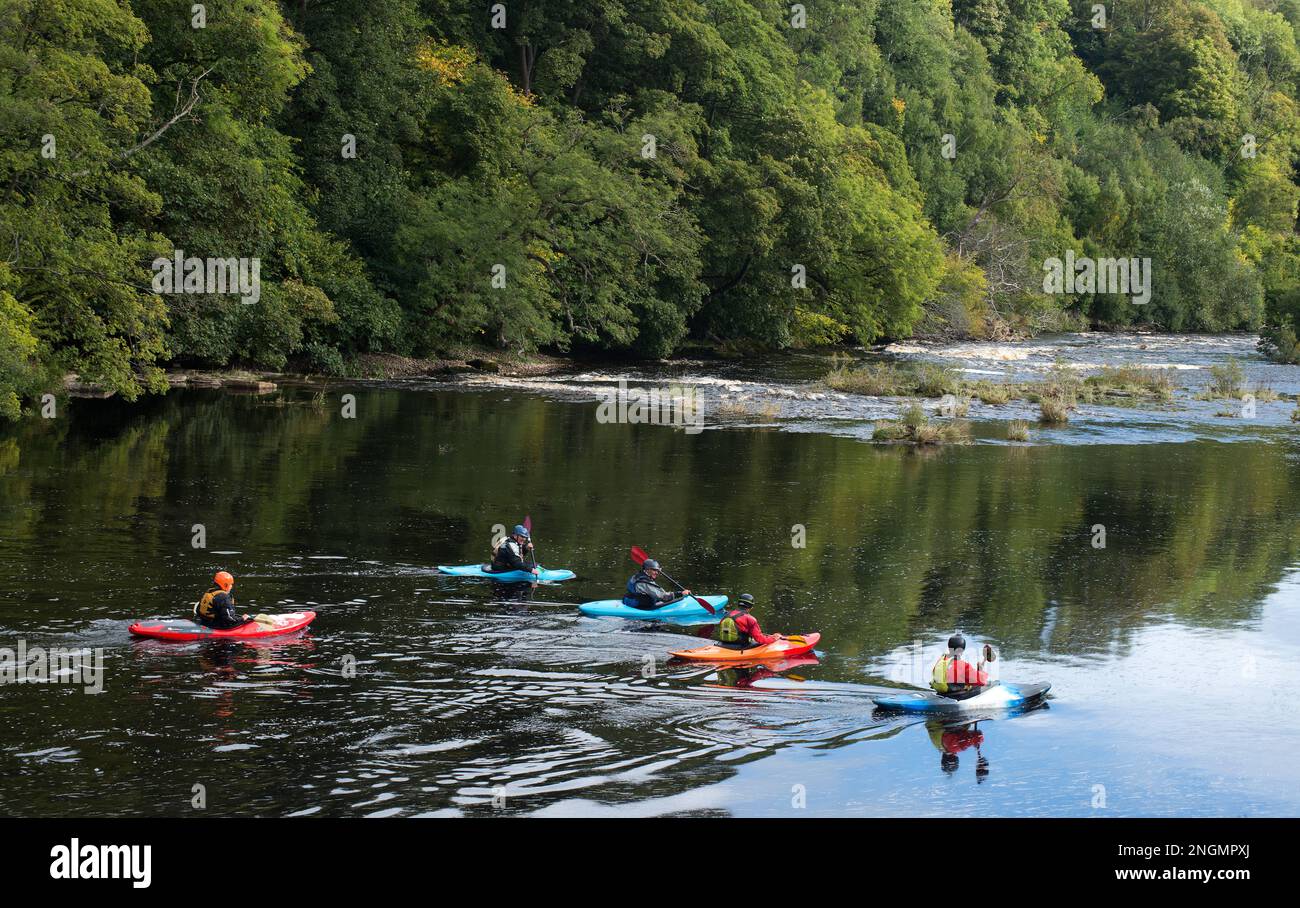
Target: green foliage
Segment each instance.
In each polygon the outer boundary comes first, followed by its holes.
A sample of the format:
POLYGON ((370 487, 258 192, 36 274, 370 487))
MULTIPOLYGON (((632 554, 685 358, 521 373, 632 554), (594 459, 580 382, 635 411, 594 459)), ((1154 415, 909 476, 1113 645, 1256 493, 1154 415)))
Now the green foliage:
POLYGON ((1286 364, 1300 364, 1300 342, 1294 329, 1289 324, 1276 327, 1267 328, 1263 331, 1258 346, 1259 350, 1274 361, 1286 364))
POLYGON ((872 363, 856 368, 845 366, 838 367, 822 378, 823 385, 834 390, 873 396, 887 396, 918 395, 934 399, 947 394, 957 394, 962 390, 958 373, 953 369, 929 362, 920 362, 900 367, 890 363, 872 363))
POLYGON ((0 244, 5 250, 0 279, 0 343, 7 349, 0 360, 0 397, 4 416, 16 415, 19 395, 31 392, 43 374, 68 369, 132 398, 146 389, 165 386, 155 364, 165 355, 165 312, 160 300, 149 292, 148 261, 165 247, 143 223, 160 208, 161 200, 119 162, 149 120, 151 69, 133 60, 147 41, 146 27, 127 8, 106 0, 72 0, 52 6, 33 0, 13 0, 0 7, 0 185, 0 244))
POLYGON ((1206 391, 1206 395, 1211 398, 1239 398, 1243 390, 1244 374, 1239 362, 1230 358, 1224 363, 1210 366, 1211 379, 1206 391))
POLYGON ((1103 394, 1144 397, 1166 400, 1172 397, 1174 387, 1170 369, 1145 368, 1138 366, 1104 366, 1098 373, 1085 379, 1084 384, 1103 394))
POLYGON ((823 377, 822 382, 826 387, 834 390, 871 396, 899 396, 910 392, 913 388, 911 377, 904 371, 889 363, 873 363, 857 368, 841 365, 823 377))
POLYGON ((1007 423, 1006 434, 1007 439, 1011 441, 1028 441, 1030 437, 1030 426, 1028 422, 1023 420, 1012 420, 1007 423))
POLYGON ((898 420, 883 420, 878 422, 873 431, 873 440, 877 441, 910 443, 916 445, 967 444, 973 442, 969 427, 965 422, 950 421, 938 426, 931 422, 920 404, 912 403, 904 408, 898 420))
MULTIPOLYGON (((131 397, 163 386, 163 365, 296 367, 341 374, 358 353, 424 354, 470 343, 516 350, 590 348, 666 358, 688 340, 728 348, 811 346, 927 334, 993 336, 1069 327, 1151 324, 1176 332, 1263 328, 1264 352, 1291 359, 1300 316, 1300 182, 1300 54, 1296 0, 1149 0, 1138 15, 1117 7, 1099 30, 1086 0, 828 0, 808 9, 807 28, 790 28, 790 8, 767 0, 557 0, 511 7, 502 30, 485 13, 448 0, 337 0, 331 3, 213 0, 201 29, 169 0, 9 0, 0 7, 0 289, 0 411, 5 417, 68 370, 131 397), (150 262, 179 248, 188 256, 260 259, 262 296, 251 306, 230 295, 152 293, 150 262), (1079 256, 1151 259, 1151 300, 1144 306, 1121 294, 1044 292, 1043 262, 1072 250, 1079 256)), ((844 374, 836 381, 871 388, 883 377, 844 374)))

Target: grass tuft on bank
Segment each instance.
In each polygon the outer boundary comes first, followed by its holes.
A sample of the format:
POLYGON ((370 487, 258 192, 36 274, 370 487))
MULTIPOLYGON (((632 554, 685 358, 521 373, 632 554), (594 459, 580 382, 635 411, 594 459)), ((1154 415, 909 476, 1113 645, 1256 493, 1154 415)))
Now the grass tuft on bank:
POLYGON ((924 446, 950 444, 969 444, 973 441, 968 424, 954 421, 941 423, 932 422, 919 404, 913 402, 903 409, 898 420, 882 420, 877 423, 873 433, 873 441, 919 445, 924 446))
POLYGON ((1019 401, 1042 404, 1047 401, 1045 418, 1053 422, 1064 412, 1075 409, 1079 402, 1091 403, 1099 400, 1161 402, 1172 400, 1176 389, 1172 370, 1129 365, 1105 367, 1084 379, 1063 363, 1058 362, 1042 381, 1028 382, 963 381, 956 369, 932 363, 899 364, 891 363, 872 363, 856 367, 842 365, 830 371, 821 381, 822 387, 841 392, 883 397, 920 397, 932 399, 952 395, 962 401, 961 410, 970 399, 997 406, 1019 401))

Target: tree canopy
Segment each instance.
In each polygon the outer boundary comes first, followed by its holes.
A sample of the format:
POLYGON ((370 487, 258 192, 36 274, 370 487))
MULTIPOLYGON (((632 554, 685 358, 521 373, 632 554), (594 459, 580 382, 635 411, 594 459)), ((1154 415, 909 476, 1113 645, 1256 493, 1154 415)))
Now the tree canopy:
POLYGON ((668 357, 685 342, 765 347, 875 341, 923 332, 974 335, 1144 323, 1173 331, 1300 328, 1297 156, 1300 152, 1300 3, 1295 0, 1112 0, 1101 14, 1086 0, 544 0, 214 0, 198 6, 158 0, 0 0, 0 416, 15 418, 24 400, 71 371, 130 397, 165 386, 162 369, 171 363, 345 372, 353 356, 372 351, 426 356, 473 343, 515 350, 607 350, 640 357, 668 357), (1151 260, 1151 299, 1145 306, 1114 292, 1044 292, 1043 262, 1066 255, 1151 260), (201 259, 258 261, 261 288, 253 304, 205 285, 180 294, 157 291, 155 261, 178 252, 201 259))

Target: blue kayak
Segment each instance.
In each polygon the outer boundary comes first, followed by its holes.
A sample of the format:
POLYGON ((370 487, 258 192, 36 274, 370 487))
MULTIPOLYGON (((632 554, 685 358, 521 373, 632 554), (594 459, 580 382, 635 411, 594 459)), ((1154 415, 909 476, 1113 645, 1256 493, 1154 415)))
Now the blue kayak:
POLYGON ((503 582, 557 582, 572 579, 576 576, 574 572, 562 569, 554 570, 540 569, 539 576, 525 571, 493 572, 485 570, 486 565, 475 564, 473 565, 451 566, 438 565, 438 570, 443 574, 460 577, 472 577, 485 578, 503 582))
POLYGON ((930 691, 905 691, 873 698, 873 702, 882 708, 917 713, 953 713, 971 710, 1012 709, 1023 707, 1041 699, 1051 687, 1049 682, 1021 683, 995 682, 989 688, 974 696, 963 699, 955 699, 930 691))
POLYGON ((706 619, 720 617, 723 609, 728 601, 728 596, 724 595, 701 596, 717 610, 717 614, 712 615, 692 597, 652 610, 642 610, 625 605, 621 600, 600 600, 579 605, 579 609, 584 615, 596 617, 615 617, 639 620, 649 620, 695 618, 706 619))

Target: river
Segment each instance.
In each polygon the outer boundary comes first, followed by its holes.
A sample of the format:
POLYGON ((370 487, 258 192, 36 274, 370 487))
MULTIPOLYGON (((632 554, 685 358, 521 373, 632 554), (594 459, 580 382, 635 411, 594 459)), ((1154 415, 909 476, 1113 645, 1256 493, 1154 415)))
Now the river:
POLYGON ((1002 422, 1032 416, 1029 404, 970 407, 977 444, 928 450, 869 444, 872 420, 897 412, 900 402, 827 393, 810 383, 830 366, 820 353, 631 370, 592 367, 554 376, 294 387, 261 397, 192 390, 136 402, 77 400, 0 432, 0 646, 103 649, 104 692, 34 682, 0 686, 0 812, 13 816, 192 816, 201 785, 208 815, 1298 816, 1300 734, 1289 715, 1300 652, 1300 449, 1292 399, 1261 403, 1251 417, 1216 417, 1224 404, 1196 399, 1211 364, 1239 356, 1251 383, 1300 394, 1300 368, 1271 365, 1252 353, 1252 338, 1087 334, 1007 344, 904 345, 856 358, 927 359, 998 381, 1113 361, 1175 366, 1184 389, 1168 404, 1123 407, 1083 405, 1067 427, 1034 430, 1028 443, 1006 442, 1002 422), (697 592, 754 593, 765 630, 823 633, 816 662, 739 672, 665 662, 701 629, 581 617, 574 603, 619 595, 639 544, 697 592), (1053 683, 1041 708, 947 724, 879 713, 870 697, 923 682, 953 630, 998 647, 1000 678, 1053 683), (130 638, 130 620, 185 614, 218 566, 233 571, 242 609, 319 612, 308 633, 271 644, 167 643, 130 638), (499 602, 489 581, 440 577, 435 565, 482 561, 496 524, 511 525, 530 515, 542 564, 575 569, 579 578, 499 602), (705 392, 703 431, 598 421, 596 394, 622 377, 633 386, 672 385, 705 392))

